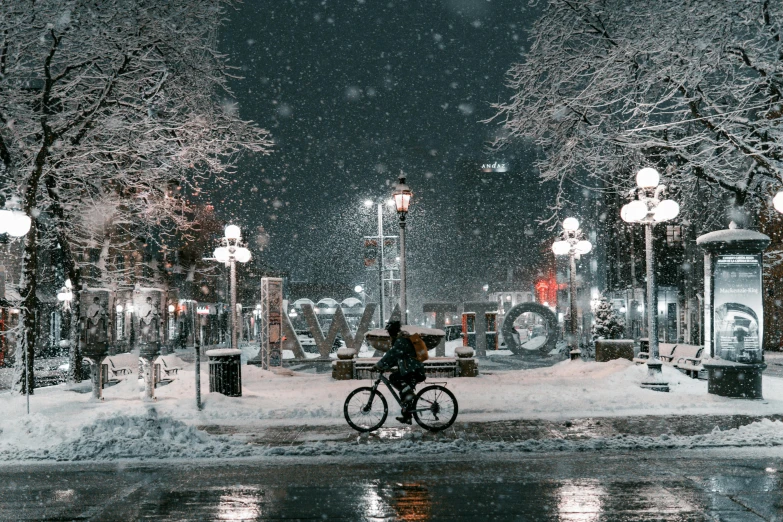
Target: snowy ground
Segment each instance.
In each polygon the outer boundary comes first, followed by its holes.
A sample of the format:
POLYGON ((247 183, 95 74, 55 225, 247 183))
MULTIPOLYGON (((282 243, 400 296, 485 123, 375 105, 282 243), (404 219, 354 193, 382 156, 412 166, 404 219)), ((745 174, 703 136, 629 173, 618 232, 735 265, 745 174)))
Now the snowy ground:
MULTIPOLYGON (((194 365, 185 364, 177 380, 156 390, 157 401, 152 404, 141 401, 142 388, 135 376, 104 390, 104 402, 92 402, 86 383, 74 391, 61 386, 40 389, 30 398, 31 414, 25 415, 25 398, 6 392, 0 393, 0 460, 33 459, 81 460, 86 459, 240 456, 260 454, 319 454, 341 452, 364 454, 393 451, 532 451, 602 449, 614 448, 693 447, 732 445, 783 445, 783 423, 766 420, 738 429, 691 437, 614 437, 587 441, 537 440, 506 442, 430 441, 404 440, 395 446, 367 444, 367 437, 359 437, 356 444, 337 446, 324 442, 286 448, 253 446, 230 436, 212 436, 194 427, 203 425, 259 427, 302 425, 309 426, 344 424, 342 405, 348 392, 367 381, 333 381, 329 374, 280 375, 251 366, 243 366, 243 396, 236 399, 208 393, 207 364, 202 365, 203 412, 196 409, 194 365)), ((727 414, 767 415, 783 414, 783 378, 764 377, 764 401, 748 401, 728 399, 707 394, 707 382, 691 379, 668 367, 663 369, 672 389, 671 393, 652 392, 638 387, 647 369, 622 360, 605 363, 564 361, 548 368, 501 372, 470 378, 447 379, 460 403, 460 422, 477 422, 531 418, 560 419, 613 416, 727 414)))

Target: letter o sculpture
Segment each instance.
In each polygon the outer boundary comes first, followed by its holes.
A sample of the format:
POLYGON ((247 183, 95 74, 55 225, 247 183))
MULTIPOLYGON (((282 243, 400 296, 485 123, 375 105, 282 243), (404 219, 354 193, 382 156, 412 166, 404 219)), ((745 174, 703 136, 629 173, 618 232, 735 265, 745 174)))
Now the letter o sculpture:
POLYGON ((531 353, 531 351, 522 349, 513 336, 513 327, 515 319, 524 313, 534 313, 542 317, 547 325, 547 338, 545 343, 537 350, 537 354, 542 355, 546 355, 556 347, 558 324, 556 315, 547 306, 532 302, 527 302, 516 305, 505 315, 502 330, 503 338, 508 348, 516 355, 520 354, 531 353))

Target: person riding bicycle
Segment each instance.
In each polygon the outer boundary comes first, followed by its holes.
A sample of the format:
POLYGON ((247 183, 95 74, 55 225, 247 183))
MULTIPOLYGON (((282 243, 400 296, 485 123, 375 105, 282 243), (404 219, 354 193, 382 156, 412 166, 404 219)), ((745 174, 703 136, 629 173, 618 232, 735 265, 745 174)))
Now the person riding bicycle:
POLYGON ((411 424, 412 414, 408 411, 415 398, 414 389, 417 383, 423 382, 426 378, 423 364, 417 359, 415 349, 411 341, 405 336, 401 334, 401 321, 389 321, 385 328, 389 335, 393 344, 390 350, 374 365, 373 369, 377 371, 388 370, 395 366, 399 369, 390 373, 388 378, 391 384, 400 391, 402 406, 402 415, 396 418, 400 423, 411 424))

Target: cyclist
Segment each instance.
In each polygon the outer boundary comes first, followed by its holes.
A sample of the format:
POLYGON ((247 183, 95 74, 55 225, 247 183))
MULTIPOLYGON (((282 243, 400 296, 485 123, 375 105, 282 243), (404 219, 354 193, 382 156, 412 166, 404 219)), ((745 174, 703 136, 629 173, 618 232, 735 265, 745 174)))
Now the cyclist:
POLYGON ((414 389, 417 383, 425 381, 426 377, 423 364, 417 360, 413 344, 407 337, 401 334, 401 321, 389 321, 385 327, 393 343, 391 348, 372 368, 377 371, 388 370, 395 366, 399 369, 390 373, 388 378, 391 384, 400 391, 402 406, 402 415, 396 418, 400 423, 411 424, 412 414, 408 411, 415 398, 414 389))

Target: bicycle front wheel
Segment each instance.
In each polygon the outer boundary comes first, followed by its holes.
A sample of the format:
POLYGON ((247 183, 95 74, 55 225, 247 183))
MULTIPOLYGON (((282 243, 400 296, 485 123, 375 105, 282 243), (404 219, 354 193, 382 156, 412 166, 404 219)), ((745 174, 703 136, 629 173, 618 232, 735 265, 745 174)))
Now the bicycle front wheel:
POLYGON ((373 391, 373 387, 360 387, 350 393, 346 399, 344 406, 344 416, 349 425, 354 429, 360 432, 370 432, 376 430, 382 426, 386 419, 388 414, 388 409, 387 402, 383 395, 376 390, 371 403, 370 401, 373 391))
POLYGON ((451 391, 440 385, 433 385, 423 388, 417 395, 413 415, 417 423, 424 429, 435 432, 444 430, 451 426, 456 419, 458 412, 458 406, 456 398, 451 391))

